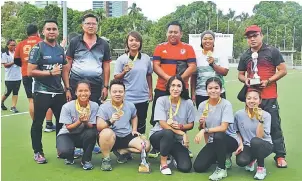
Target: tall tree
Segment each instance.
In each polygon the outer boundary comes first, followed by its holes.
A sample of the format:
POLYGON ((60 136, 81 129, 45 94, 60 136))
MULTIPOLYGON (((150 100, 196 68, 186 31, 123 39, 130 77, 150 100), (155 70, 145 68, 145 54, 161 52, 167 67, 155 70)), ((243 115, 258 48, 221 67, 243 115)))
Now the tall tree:
POLYGON ((140 7, 138 7, 136 3, 134 3, 131 5, 132 6, 127 9, 131 11, 129 11, 129 16, 133 18, 132 19, 133 29, 135 30, 137 29, 136 24, 137 19, 139 15, 142 10, 140 7))

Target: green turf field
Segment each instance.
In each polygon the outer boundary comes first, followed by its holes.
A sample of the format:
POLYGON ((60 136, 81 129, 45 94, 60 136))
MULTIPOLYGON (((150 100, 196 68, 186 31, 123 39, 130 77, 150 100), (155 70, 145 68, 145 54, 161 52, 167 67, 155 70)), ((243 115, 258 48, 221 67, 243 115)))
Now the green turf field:
MULTIPOLYGON (((173 176, 165 176, 160 173, 159 168, 159 159, 148 159, 151 162, 152 174, 141 174, 137 173, 139 160, 139 156, 135 154, 135 159, 125 164, 117 164, 115 156, 112 154, 113 171, 109 172, 104 172, 100 170, 101 158, 101 154, 93 154, 93 163, 95 168, 91 171, 84 171, 80 166, 80 160, 76 160, 75 165, 64 165, 64 160, 56 158, 55 141, 55 133, 43 133, 43 139, 44 151, 49 162, 44 165, 39 165, 34 162, 33 157, 33 152, 31 146, 30 132, 31 120, 28 113, 13 115, 8 111, 2 111, 1 128, 1 176, 3 181, 82 181, 86 180, 93 181, 112 181, 116 180, 125 181, 164 181, 168 180, 179 181, 208 180, 208 176, 213 172, 214 166, 206 173, 201 174, 193 172, 185 174, 178 171, 172 167, 173 176)), ((301 159, 302 148, 301 143, 298 138, 301 134, 300 129, 302 126, 301 118, 299 114, 302 109, 301 103, 302 99, 301 95, 302 89, 302 71, 290 70, 287 76, 280 81, 278 86, 280 110, 287 149, 287 159, 289 166, 287 169, 277 169, 274 164, 273 155, 266 159, 266 165, 268 174, 266 180, 269 181, 302 181, 302 172, 298 170, 301 159)), ((237 93, 242 86, 237 80, 237 70, 232 68, 226 78, 226 82, 227 97, 233 105, 234 112, 243 108, 243 104, 236 99, 237 93)), ((243 168, 239 168, 233 161, 233 165, 232 169, 228 170, 228 177, 223 180, 242 181, 253 180, 254 173, 247 173, 243 168)), ((21 86, 19 99, 17 107, 20 112, 28 112, 28 102, 24 92, 23 86, 21 86)), ((194 155, 193 161, 203 145, 196 145, 193 140, 198 128, 194 128, 190 133, 190 148, 194 155)), ((6 101, 6 106, 10 108, 11 98, 6 101)), ((151 106, 149 107, 148 123, 151 111, 151 106)), ((2 94, 4 87, 2 82, 2 94)), ((2 81, 3 79, 3 70, 2 72, 2 81)))

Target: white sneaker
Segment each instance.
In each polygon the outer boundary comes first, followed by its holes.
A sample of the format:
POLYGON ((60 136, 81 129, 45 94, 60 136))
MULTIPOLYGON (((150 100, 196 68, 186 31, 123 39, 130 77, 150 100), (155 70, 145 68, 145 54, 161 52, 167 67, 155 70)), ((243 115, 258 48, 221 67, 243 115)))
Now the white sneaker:
POLYGON ((216 169, 212 175, 208 177, 210 178, 209 179, 213 181, 217 181, 222 179, 226 177, 227 177, 227 171, 226 169, 222 169, 218 167, 216 167, 216 169))
POLYGON ((164 165, 166 166, 161 167, 163 166, 160 166, 160 172, 165 175, 171 175, 172 174, 171 169, 167 166, 169 165, 164 165))
POLYGON ((170 155, 168 155, 167 161, 167 165, 170 165, 172 163, 173 157, 170 155))
POLYGON ((266 176, 266 168, 264 167, 259 167, 258 165, 257 170, 257 171, 254 177, 254 179, 261 180, 263 180, 266 176))
POLYGON ((255 166, 256 160, 252 161, 249 165, 245 166, 245 170, 248 171, 253 172, 255 170, 255 166))

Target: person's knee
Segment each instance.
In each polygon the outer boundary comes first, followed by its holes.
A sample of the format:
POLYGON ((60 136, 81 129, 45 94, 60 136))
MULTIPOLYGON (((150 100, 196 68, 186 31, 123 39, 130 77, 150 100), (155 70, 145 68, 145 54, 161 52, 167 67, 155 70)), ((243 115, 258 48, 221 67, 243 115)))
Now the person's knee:
POLYGON ((174 136, 174 134, 172 130, 168 129, 161 130, 163 131, 163 137, 166 138, 173 138, 174 136))
POLYGON ((223 141, 225 139, 226 135, 225 133, 221 132, 217 132, 213 134, 215 135, 213 137, 214 141, 223 141))
POLYGON ((92 128, 88 129, 85 130, 85 135, 87 138, 88 139, 96 139, 96 130, 92 128))
POLYGON ((99 139, 100 143, 102 141, 106 142, 111 141, 114 139, 115 139, 115 134, 111 129, 107 128, 105 129, 103 129, 99 134, 99 139))
POLYGON ((249 164, 250 162, 250 160, 249 159, 242 156, 237 156, 236 159, 236 164, 241 167, 243 167, 249 164))
POLYGON ((196 159, 193 165, 193 169, 194 167, 195 172, 201 173, 206 171, 208 168, 203 162, 199 161, 196 161, 196 159))
POLYGON ((257 137, 255 137, 251 139, 251 144, 250 142, 251 148, 259 148, 261 145, 263 140, 257 137))
POLYGON ((184 162, 180 162, 177 167, 177 168, 180 172, 187 173, 191 171, 192 165, 191 161, 182 161, 184 162))

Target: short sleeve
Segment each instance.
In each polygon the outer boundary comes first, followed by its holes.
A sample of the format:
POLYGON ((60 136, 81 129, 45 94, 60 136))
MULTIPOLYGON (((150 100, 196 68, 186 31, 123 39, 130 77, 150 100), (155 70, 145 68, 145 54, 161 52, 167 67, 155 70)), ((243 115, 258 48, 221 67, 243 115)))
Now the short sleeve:
POLYGON ((153 59, 151 60, 156 61, 161 61, 162 60, 161 53, 161 49, 159 44, 155 49, 153 55, 153 59))
POLYGON ((277 48, 273 48, 272 53, 274 67, 275 66, 281 65, 280 64, 285 62, 280 52, 277 48))
POLYGON ((110 61, 111 61, 111 54, 109 45, 104 39, 105 44, 104 45, 104 53, 103 62, 110 61))
POLYGON ((22 43, 20 42, 17 46, 14 53, 14 58, 21 58, 21 52, 20 54, 22 47, 22 43))
POLYGON ((123 55, 119 57, 118 58, 115 62, 114 69, 114 75, 116 75, 122 73, 123 71, 124 66, 123 65, 123 59, 124 55, 123 55))
POLYGON ((195 111, 196 113, 195 108, 192 101, 190 100, 189 99, 187 106, 188 111, 187 118, 187 122, 190 123, 194 122, 196 117, 195 111))
POLYGON ((231 103, 228 102, 224 107, 223 109, 222 116, 222 122, 226 122, 231 124, 234 123, 234 119, 232 107, 231 103))
POLYGON ((132 103, 130 103, 131 114, 131 118, 134 118, 137 114, 137 110, 134 104, 132 103))
POLYGON ((93 102, 91 104, 91 111, 90 118, 89 122, 92 124, 96 124, 96 118, 98 110, 98 108, 99 108, 97 103, 93 102))
POLYGON ((70 110, 68 107, 68 105, 71 103, 67 103, 63 105, 60 115, 60 118, 59 123, 68 124, 72 124, 73 122, 70 110))
POLYGON ((187 63, 196 63, 196 57, 195 52, 192 46, 188 45, 187 50, 187 63))
POLYGON ((152 62, 149 56, 147 54, 146 58, 148 59, 147 63, 148 61, 147 70, 147 74, 150 75, 153 73, 153 67, 152 62))
POLYGON ((264 125, 264 134, 267 136, 269 136, 271 131, 271 117, 270 113, 266 112, 265 113, 263 117, 264 125))
POLYGON ((8 63, 8 57, 6 53, 2 53, 1 56, 1 63, 4 64, 8 63))
POLYGON ((229 64, 227 56, 222 56, 220 57, 219 58, 219 65, 224 68, 229 69, 229 64))
POLYGON ((168 119, 167 116, 167 111, 165 111, 165 96, 163 97, 161 97, 157 99, 155 107, 154 116, 154 121, 166 121, 168 119))
POLYGON ((109 112, 105 110, 109 108, 106 107, 106 104, 102 104, 99 108, 97 113, 97 117, 98 117, 104 120, 109 120, 110 119, 108 113, 109 112))
POLYGON ((38 64, 38 61, 40 57, 40 52, 39 48, 40 50, 39 46, 35 45, 31 50, 29 54, 29 58, 28 62, 32 64, 38 64))
POLYGON ((68 46, 67 53, 66 51, 66 56, 72 58, 73 60, 74 57, 76 44, 79 42, 75 41, 79 39, 75 37, 76 38, 72 38, 72 40, 71 40, 69 45, 68 46))
POLYGON ((239 112, 237 112, 234 117, 234 130, 237 132, 239 132, 238 121, 238 116, 239 118, 238 113, 239 112))
POLYGON ((243 56, 241 56, 240 59, 237 70, 240 71, 247 71, 247 66, 245 64, 245 60, 243 56))

